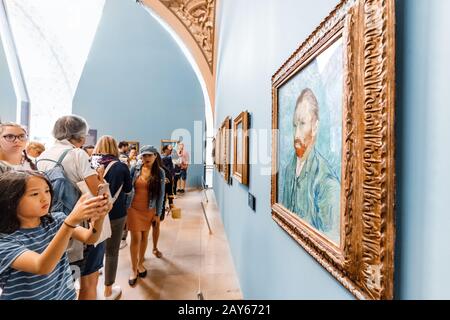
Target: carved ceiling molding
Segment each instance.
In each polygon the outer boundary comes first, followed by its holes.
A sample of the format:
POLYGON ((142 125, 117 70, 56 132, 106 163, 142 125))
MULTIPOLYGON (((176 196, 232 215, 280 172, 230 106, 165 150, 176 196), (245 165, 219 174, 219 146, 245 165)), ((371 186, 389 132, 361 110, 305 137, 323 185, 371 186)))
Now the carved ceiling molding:
POLYGON ((202 52, 212 73, 213 70, 214 57, 215 17, 216 0, 158 0, 177 17, 188 30, 202 52))

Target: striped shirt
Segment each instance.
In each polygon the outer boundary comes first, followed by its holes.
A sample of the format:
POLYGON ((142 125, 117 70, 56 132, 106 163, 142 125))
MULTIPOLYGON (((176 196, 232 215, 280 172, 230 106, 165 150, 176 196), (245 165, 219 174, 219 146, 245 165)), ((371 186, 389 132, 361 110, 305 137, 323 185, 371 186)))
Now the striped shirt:
POLYGON ((30 229, 20 229, 9 235, 4 234, 0 234, 0 288, 3 290, 0 296, 0 300, 72 300, 76 299, 76 293, 74 287, 68 260, 66 252, 62 257, 52 272, 46 275, 37 275, 16 270, 10 267, 19 256, 28 251, 33 251, 40 254, 45 250, 60 228, 66 216, 62 213, 52 213, 53 221, 48 223, 42 224, 39 227, 30 229))

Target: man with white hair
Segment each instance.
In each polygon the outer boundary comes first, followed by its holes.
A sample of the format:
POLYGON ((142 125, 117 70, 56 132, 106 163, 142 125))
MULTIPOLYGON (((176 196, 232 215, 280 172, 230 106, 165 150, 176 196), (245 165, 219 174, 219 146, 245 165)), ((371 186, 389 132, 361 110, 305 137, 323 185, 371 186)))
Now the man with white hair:
POLYGON ((293 121, 294 129, 294 147, 295 153, 284 171, 284 179, 282 197, 282 204, 318 230, 332 236, 337 241, 339 240, 340 194, 340 179, 332 169, 328 162, 315 147, 319 126, 319 107, 317 99, 311 89, 304 89, 297 100, 293 121))

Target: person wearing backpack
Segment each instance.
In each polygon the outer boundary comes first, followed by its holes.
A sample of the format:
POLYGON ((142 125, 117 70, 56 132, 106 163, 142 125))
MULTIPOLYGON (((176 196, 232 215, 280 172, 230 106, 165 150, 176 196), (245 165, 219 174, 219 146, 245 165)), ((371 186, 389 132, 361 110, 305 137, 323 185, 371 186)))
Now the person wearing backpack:
MULTIPOLYGON (((84 118, 74 115, 60 117, 56 122, 53 129, 53 135, 56 140, 55 144, 50 148, 42 153, 37 162, 38 170, 46 172, 48 176, 53 176, 52 185, 55 191, 55 198, 53 202, 53 207, 63 207, 62 211, 67 214, 67 210, 71 210, 80 196, 81 192, 76 193, 76 184, 80 182, 85 181, 92 195, 98 196, 98 186, 103 183, 103 173, 104 169, 94 170, 90 165, 89 158, 86 152, 81 148, 85 143, 88 132, 88 124, 84 118)), ((72 247, 68 249, 70 263, 79 267, 81 272, 79 298, 81 300, 95 300, 97 295, 98 271, 103 267, 104 243, 95 247, 91 245, 84 247, 78 242, 72 240, 72 247)))
POLYGON ((109 214, 111 229, 111 237, 106 240, 106 249, 104 275, 105 286, 104 293, 105 300, 115 300, 120 298, 122 291, 119 285, 114 285, 116 277, 121 239, 127 216, 126 201, 126 194, 132 191, 132 183, 129 169, 127 165, 119 160, 119 152, 116 140, 110 136, 102 136, 96 144, 93 154, 102 156, 98 161, 99 165, 103 165, 106 169, 104 175, 105 180, 109 183, 110 192, 113 198, 113 208, 109 214))

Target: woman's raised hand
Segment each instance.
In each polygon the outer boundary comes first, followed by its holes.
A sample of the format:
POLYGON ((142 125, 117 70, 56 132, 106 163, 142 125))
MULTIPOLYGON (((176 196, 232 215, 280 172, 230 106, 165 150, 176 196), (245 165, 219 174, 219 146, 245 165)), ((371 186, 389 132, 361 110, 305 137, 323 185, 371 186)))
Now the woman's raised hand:
POLYGON ((89 195, 83 195, 79 200, 72 211, 66 219, 67 223, 74 225, 79 225, 82 221, 91 220, 96 220, 104 216, 111 210, 111 206, 108 200, 104 195, 93 197, 89 199, 89 195))

